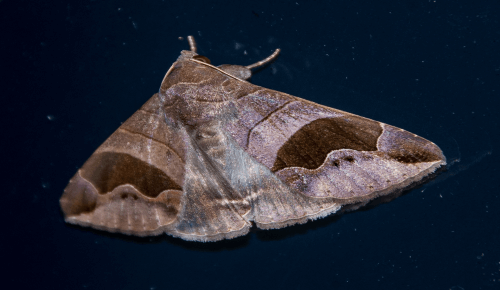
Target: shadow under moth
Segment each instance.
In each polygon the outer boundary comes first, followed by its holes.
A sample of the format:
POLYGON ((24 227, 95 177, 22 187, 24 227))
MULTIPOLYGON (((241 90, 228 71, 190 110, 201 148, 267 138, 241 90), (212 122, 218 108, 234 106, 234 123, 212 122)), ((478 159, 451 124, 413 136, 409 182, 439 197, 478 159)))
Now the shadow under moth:
POLYGON ((446 164, 445 156, 437 145, 421 137, 396 127, 324 106, 284 93, 257 86, 248 82, 252 69, 268 64, 277 57, 279 49, 266 59, 249 66, 231 65, 212 66, 208 58, 196 53, 196 43, 192 37, 188 37, 191 51, 183 51, 165 75, 158 93, 154 95, 97 149, 70 181, 59 200, 66 222, 112 232, 141 236, 158 235, 164 233, 190 241, 216 241, 246 235, 254 222, 259 229, 276 229, 324 217, 345 208, 356 209, 366 204, 372 199, 403 191, 446 164))

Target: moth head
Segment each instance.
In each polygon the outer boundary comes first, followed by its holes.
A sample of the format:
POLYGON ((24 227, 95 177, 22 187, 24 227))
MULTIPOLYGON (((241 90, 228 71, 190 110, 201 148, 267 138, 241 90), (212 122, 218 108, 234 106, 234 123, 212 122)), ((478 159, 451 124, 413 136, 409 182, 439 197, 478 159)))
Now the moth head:
POLYGON ((191 58, 193 59, 197 59, 195 60, 201 61, 208 64, 211 64, 210 58, 209 60, 207 57, 200 55, 196 55, 191 58))
POLYGON ((177 60, 177 62, 193 59, 207 64, 211 64, 211 63, 210 59, 205 56, 197 54, 197 53, 192 51, 182 50, 180 55, 177 60))
MULTIPOLYGON (((245 66, 239 65, 224 64, 217 67, 217 69, 221 70, 227 74, 235 77, 241 80, 249 80, 252 74, 252 69, 266 66, 267 65, 276 59, 281 49, 276 49, 275 52, 266 58, 253 64, 245 66)), ((193 36, 188 36, 187 39, 189 43, 190 47, 190 51, 182 51, 180 56, 177 61, 182 61, 190 59, 200 63, 205 64, 212 67, 211 62, 208 58, 202 55, 197 54, 197 46, 193 36)))
POLYGON ((199 55, 195 52, 186 50, 182 50, 180 55, 177 59, 177 62, 179 62, 193 58, 193 57, 199 55))
MULTIPOLYGON (((223 64, 224 65, 219 65, 217 68, 233 76, 243 80, 248 80, 250 79, 252 75, 252 71, 248 68, 244 66, 239 65, 223 64)), ((211 64, 211 60, 206 57, 202 55, 194 55, 190 58, 192 59, 207 64, 211 64)))

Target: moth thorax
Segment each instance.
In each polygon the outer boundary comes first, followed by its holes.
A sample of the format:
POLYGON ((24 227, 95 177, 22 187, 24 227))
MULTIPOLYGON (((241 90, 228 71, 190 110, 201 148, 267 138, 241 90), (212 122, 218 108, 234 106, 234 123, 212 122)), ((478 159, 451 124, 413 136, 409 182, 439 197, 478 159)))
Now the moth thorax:
POLYGON ((212 120, 203 123, 199 123, 195 125, 185 125, 186 130, 191 137, 198 145, 203 150, 208 151, 212 151, 225 146, 225 136, 223 132, 223 128, 221 120, 212 120))
POLYGON ((234 121, 237 117, 237 110, 232 102, 216 103, 207 103, 199 104, 187 102, 182 105, 177 106, 168 110, 168 113, 175 115, 177 119, 186 125, 193 126, 205 126, 208 124, 214 124, 214 122, 224 123, 234 121))

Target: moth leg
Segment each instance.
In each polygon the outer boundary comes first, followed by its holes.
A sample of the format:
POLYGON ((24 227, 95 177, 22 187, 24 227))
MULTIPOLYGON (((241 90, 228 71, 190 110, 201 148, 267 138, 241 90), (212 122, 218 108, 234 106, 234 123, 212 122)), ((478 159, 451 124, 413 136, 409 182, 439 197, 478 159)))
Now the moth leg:
POLYGON ((271 62, 276 59, 280 52, 280 49, 278 48, 269 56, 263 60, 260 61, 250 65, 246 66, 247 69, 251 69, 263 66, 271 62))

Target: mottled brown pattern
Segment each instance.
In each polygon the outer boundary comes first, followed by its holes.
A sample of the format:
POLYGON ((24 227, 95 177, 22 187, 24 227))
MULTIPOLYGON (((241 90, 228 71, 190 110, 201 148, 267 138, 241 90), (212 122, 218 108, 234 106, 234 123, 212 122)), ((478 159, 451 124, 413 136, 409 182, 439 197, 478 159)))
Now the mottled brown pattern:
POLYGON ((388 155, 399 162, 410 164, 426 162, 434 162, 442 159, 442 152, 435 150, 434 144, 423 138, 401 129, 388 125, 384 125, 388 137, 383 139, 379 147, 381 151, 387 152, 388 155))
POLYGON ((154 114, 150 114, 139 109, 135 114, 128 119, 118 130, 123 130, 133 134, 138 134, 146 138, 164 145, 182 160, 184 160, 184 148, 183 144, 179 144, 179 141, 173 133, 171 129, 170 130, 163 119, 163 116, 154 114))
POLYGON ((248 132, 247 137, 247 141, 244 148, 248 148, 249 143, 251 134, 253 129, 257 127, 261 123, 266 121, 275 113, 283 108, 291 102, 292 101, 288 101, 277 107, 271 111, 267 113, 264 117, 253 124, 248 132))
MULTIPOLYGON (((206 68, 206 67, 193 62, 187 61, 179 61, 173 64, 173 68, 168 77, 164 79, 161 85, 160 90, 160 94, 164 93, 167 90, 174 85, 181 84, 197 84, 201 83, 214 76, 211 71, 206 68)), ((219 75, 215 75, 216 77, 219 75)))
POLYGON ((90 226, 94 228, 111 232, 120 232, 126 234, 132 234, 141 236, 158 234, 164 231, 176 218, 180 209, 180 200, 182 191, 174 190, 169 190, 162 192, 157 198, 150 198, 146 197, 134 187, 128 184, 118 186, 112 191, 103 195, 98 193, 92 183, 80 175, 80 170, 70 181, 63 194, 60 200, 61 208, 66 218, 67 222, 84 226, 90 226))

